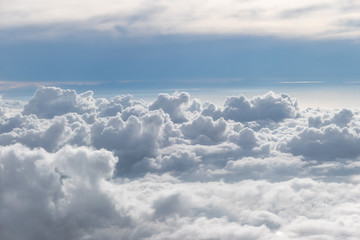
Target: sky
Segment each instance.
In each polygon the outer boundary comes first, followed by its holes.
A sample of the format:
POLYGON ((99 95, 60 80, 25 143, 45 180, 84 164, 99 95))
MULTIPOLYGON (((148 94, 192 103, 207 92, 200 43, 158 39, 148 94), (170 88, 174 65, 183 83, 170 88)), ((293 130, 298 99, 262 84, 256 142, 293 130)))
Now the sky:
POLYGON ((271 0, 131 0, 62 0, 0 0, 0 239, 23 240, 95 240, 99 239, 158 240, 216 239, 225 240, 241 239, 252 240, 360 240, 360 97, 360 2, 356 0, 271 0))
MULTIPOLYGON (((104 1, 100 4, 96 1, 31 1, 17 0, 9 2, 2 2, 0 6, 0 90, 2 95, 20 98, 25 96, 30 97, 38 86, 44 85, 68 87, 83 91, 91 89, 96 91, 99 96, 113 96, 120 93, 149 94, 154 98, 158 92, 170 92, 174 90, 187 90, 199 96, 205 96, 208 89, 222 89, 223 98, 234 89, 241 91, 256 90, 263 92, 271 90, 279 92, 294 91, 303 99, 307 99, 302 88, 328 91, 332 89, 350 90, 359 88, 360 24, 358 13, 360 6, 357 1, 346 1, 326 0, 315 3, 311 1, 266 1, 262 0, 242 1, 206 1, 200 0, 188 2, 178 1, 104 1)), ((345 101, 342 107, 347 105, 352 101, 345 101)))

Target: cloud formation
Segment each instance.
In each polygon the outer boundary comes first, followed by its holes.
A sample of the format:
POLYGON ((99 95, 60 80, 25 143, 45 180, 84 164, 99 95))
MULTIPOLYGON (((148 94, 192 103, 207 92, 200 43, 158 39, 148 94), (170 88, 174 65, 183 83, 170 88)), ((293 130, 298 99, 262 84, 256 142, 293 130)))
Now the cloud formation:
POLYGON ((131 95, 119 96, 110 99, 95 98, 92 92, 78 93, 74 91, 52 87, 40 87, 26 104, 1 100, 0 144, 0 239, 30 239, 191 239, 195 236, 200 239, 358 239, 360 235, 359 189, 360 151, 360 116, 358 111, 345 109, 339 110, 299 109, 296 100, 284 94, 271 93, 251 98, 240 96, 228 97, 224 106, 220 107, 194 99, 187 93, 161 94, 151 103, 133 99, 131 95))
POLYGON ((52 1, 39 0, 31 3, 24 0, 15 0, 2 4, 0 11, 2 29, 13 29, 25 27, 32 27, 39 35, 51 37, 57 34, 73 34, 77 31, 83 31, 94 30, 100 32, 107 32, 117 36, 135 36, 163 34, 226 34, 267 35, 282 37, 303 37, 315 39, 324 38, 349 38, 354 39, 358 37, 360 33, 358 12, 360 8, 358 1, 324 0, 315 4, 309 0, 285 1, 281 0, 271 1, 262 0, 242 1, 229 0, 223 1, 212 1, 198 0, 185 3, 179 0, 165 1, 149 1, 145 4, 141 0, 127 1, 105 0, 101 2, 80 0, 76 1, 65 0, 60 3, 52 1))

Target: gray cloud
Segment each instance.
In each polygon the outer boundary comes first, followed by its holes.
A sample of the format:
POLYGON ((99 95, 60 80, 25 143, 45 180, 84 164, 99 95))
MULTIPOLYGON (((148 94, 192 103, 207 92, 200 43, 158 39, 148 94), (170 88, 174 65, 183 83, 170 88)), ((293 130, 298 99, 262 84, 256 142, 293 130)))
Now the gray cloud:
POLYGON ((1 109, 0 130, 0 239, 176 239, 217 239, 358 239, 360 235, 358 192, 360 181, 358 176, 360 153, 360 118, 358 110, 299 110, 296 100, 284 94, 270 93, 248 99, 244 96, 229 97, 223 108, 194 99, 187 93, 161 94, 151 103, 133 99, 131 95, 119 96, 110 99, 94 98, 91 92, 79 94, 74 91, 51 87, 41 87, 26 104, 0 102, 1 109))
POLYGON ((149 106, 149 110, 152 110, 161 109, 165 112, 169 114, 171 118, 174 123, 179 123, 183 122, 187 120, 183 113, 182 108, 183 108, 189 104, 190 95, 188 93, 182 92, 183 93, 176 94, 173 96, 171 96, 167 94, 159 94, 156 100, 149 106))
POLYGON ((295 155, 302 155, 308 158, 323 161, 332 161, 338 159, 338 158, 353 159, 360 155, 360 139, 359 134, 350 130, 346 128, 342 129, 333 125, 329 125, 320 129, 305 129, 297 135, 292 138, 282 149, 289 152, 293 153, 295 155))
POLYGON ((51 87, 39 87, 35 94, 24 108, 23 112, 25 115, 34 114, 41 118, 51 118, 57 115, 62 115, 66 113, 72 112, 83 113, 91 111, 94 106, 94 100, 92 96, 93 93, 89 91, 81 94, 76 94, 75 90, 64 90, 59 88, 51 87))
POLYGON ((210 104, 203 110, 203 114, 206 115, 211 116, 215 119, 221 116, 228 120, 244 122, 261 120, 280 121, 286 118, 295 118, 298 114, 298 105, 296 100, 291 98, 287 94, 278 95, 270 92, 263 96, 258 96, 248 100, 245 96, 240 96, 228 97, 225 103, 224 108, 222 112, 215 108, 215 106, 210 104))

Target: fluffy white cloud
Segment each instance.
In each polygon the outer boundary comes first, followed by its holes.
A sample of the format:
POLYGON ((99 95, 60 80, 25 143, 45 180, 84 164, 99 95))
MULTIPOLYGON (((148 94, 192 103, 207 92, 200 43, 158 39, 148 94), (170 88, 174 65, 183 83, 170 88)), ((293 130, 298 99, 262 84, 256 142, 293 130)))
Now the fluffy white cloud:
POLYGON ((7 239, 167 239, 210 239, 359 239, 360 215, 359 206, 360 135, 360 114, 354 110, 300 110, 295 100, 284 94, 280 95, 272 93, 248 99, 243 96, 230 97, 223 108, 194 99, 187 93, 161 94, 151 103, 135 100, 130 96, 118 96, 112 99, 94 98, 91 92, 79 94, 74 91, 50 87, 41 87, 23 109, 19 111, 19 104, 2 104, 0 126, 0 239, 7 239))
POLYGON ((214 121, 209 117, 205 117, 200 115, 190 123, 185 123, 180 127, 181 131, 185 138, 193 139, 192 140, 193 143, 197 143, 205 145, 210 144, 215 144, 227 140, 227 124, 225 120, 221 119, 214 121))
POLYGON ((226 100, 224 109, 223 110, 223 115, 225 119, 230 119, 236 121, 246 121, 267 120, 280 121, 286 118, 293 118, 297 116, 297 112, 298 108, 296 100, 291 98, 286 94, 278 95, 270 92, 263 96, 259 96, 249 100, 243 96, 235 97, 230 97, 226 100))
POLYGON ((40 118, 51 118, 58 115, 62 115, 66 113, 73 112, 80 113, 91 112, 94 108, 94 104, 93 93, 90 91, 80 94, 76 94, 75 90, 66 90, 58 88, 52 87, 40 87, 30 101, 25 105, 23 113, 26 115, 33 114, 37 115, 40 118))
POLYGON ((0 148, 1 170, 1 189, 0 220, 2 228, 1 239, 76 239, 83 238, 86 233, 109 223, 115 213, 115 207, 111 200, 102 190, 101 183, 111 176, 116 159, 111 153, 104 150, 94 150, 83 147, 78 148, 66 147, 53 154, 40 149, 31 150, 21 145, 18 144, 0 148))
POLYGON ((297 101, 285 94, 278 95, 272 92, 268 92, 265 96, 257 96, 253 98, 249 99, 242 95, 238 96, 228 97, 224 105, 223 109, 218 108, 213 104, 206 104, 201 114, 205 116, 210 116, 215 119, 222 117, 227 120, 231 120, 239 122, 246 122, 263 120, 264 121, 273 121, 278 122, 283 120, 286 118, 294 118, 299 116, 299 111, 297 101))
POLYGON ((282 150, 290 152, 296 155, 302 155, 309 158, 314 160, 327 161, 337 160, 338 158, 349 159, 356 159, 360 154, 360 137, 359 133, 352 131, 347 128, 342 129, 333 125, 329 125, 320 129, 308 128, 310 129, 305 129, 296 136, 295 136, 288 142, 283 146, 282 150))
POLYGON ((129 113, 129 109, 133 109, 137 107, 140 107, 144 105, 144 102, 140 101, 133 100, 131 95, 127 95, 123 96, 117 96, 108 100, 104 98, 96 99, 96 104, 98 108, 99 115, 100 117, 113 116, 117 115, 117 113, 121 113, 125 108, 129 113), (134 108, 129 108, 132 107, 134 108))
POLYGON ((353 118, 354 115, 351 110, 346 109, 342 109, 342 110, 338 112, 333 114, 334 115, 328 118, 324 119, 322 118, 327 116, 320 116, 318 115, 313 117, 309 117, 308 122, 309 127, 312 127, 319 128, 322 126, 326 126, 332 124, 334 124, 340 127, 345 127, 350 123, 353 118))
POLYGON ((176 93, 175 95, 171 96, 167 94, 159 94, 156 100, 149 106, 149 110, 151 110, 162 109, 164 112, 169 114, 173 122, 178 123, 180 123, 188 120, 186 118, 184 115, 184 108, 189 104, 190 96, 188 93, 182 92, 180 93, 176 93))

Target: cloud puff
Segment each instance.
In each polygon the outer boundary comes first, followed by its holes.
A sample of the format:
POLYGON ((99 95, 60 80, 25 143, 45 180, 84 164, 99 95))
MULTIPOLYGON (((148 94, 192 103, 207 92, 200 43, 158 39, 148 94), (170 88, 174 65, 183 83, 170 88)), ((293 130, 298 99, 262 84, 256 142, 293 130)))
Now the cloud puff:
POLYGON ((335 159, 339 158, 346 158, 353 159, 360 155, 360 139, 359 134, 350 130, 346 128, 342 129, 333 125, 332 125, 319 129, 306 129, 293 138, 284 146, 284 150, 292 153, 295 155, 303 155, 311 159, 327 161, 337 160, 335 159))
POLYGON ((177 123, 181 123, 182 122, 187 121, 186 117, 184 116, 183 109, 185 107, 189 104, 190 96, 188 93, 182 92, 171 96, 167 94, 159 94, 156 100, 149 106, 149 110, 151 110, 162 109, 164 112, 169 114, 173 122, 177 123))
POLYGON ((0 148, 1 170, 1 221, 2 229, 1 237, 5 239, 78 239, 84 237, 84 232, 92 231, 98 227, 108 224, 115 212, 115 207, 111 200, 101 188, 101 182, 111 175, 116 159, 111 153, 104 150, 94 150, 84 147, 78 148, 66 147, 53 154, 47 152, 41 149, 30 150, 20 144, 0 148))
POLYGON ((225 141, 227 138, 227 124, 225 120, 221 119, 214 121, 209 117, 205 117, 200 115, 190 123, 186 123, 181 126, 181 131, 185 138, 192 139, 193 143, 197 143, 205 145, 208 144, 214 144, 225 141))
POLYGON ((41 87, 26 104, 1 104, 0 135, 0 234, 1 239, 189 239, 195 236, 199 239, 358 239, 360 223, 359 196, 360 118, 358 111, 340 110, 299 109, 296 100, 284 94, 269 93, 249 99, 244 96, 229 97, 223 108, 194 99, 187 93, 161 94, 151 103, 134 99, 128 95, 115 97, 110 99, 94 98, 92 92, 78 93, 74 91, 51 87, 41 87))
POLYGON ((23 113, 24 115, 34 114, 41 118, 51 118, 58 115, 62 115, 66 113, 73 112, 81 113, 90 112, 94 108, 94 104, 93 93, 90 91, 80 94, 76 94, 75 90, 66 90, 58 88, 52 87, 40 87, 36 92, 30 101, 25 105, 23 113))
POLYGON ((246 121, 267 120, 280 121, 286 118, 293 118, 297 116, 297 112, 298 108, 296 100, 291 98, 287 94, 277 95, 271 92, 270 92, 265 95, 260 97, 261 96, 248 100, 243 96, 235 97, 231 97, 227 98, 223 111, 223 115, 225 119, 230 119, 236 121, 246 121))
POLYGON ((124 96, 117 96, 108 100, 104 98, 102 98, 96 99, 96 105, 98 109, 98 114, 100 117, 113 116, 117 115, 117 113, 121 113, 125 108, 128 111, 134 108, 129 108, 132 107, 143 106, 145 102, 133 100, 132 96, 130 95, 126 95, 124 96))
POLYGON ((308 125, 311 127, 319 128, 322 126, 326 126, 331 124, 335 124, 340 127, 345 127, 350 123, 353 118, 354 115, 351 110, 346 109, 342 109, 342 110, 336 113, 335 112, 331 118, 324 119, 322 118, 327 116, 319 116, 309 117, 308 121, 308 125))
POLYGON ((278 95, 272 92, 269 92, 262 96, 257 96, 249 99, 242 95, 236 96, 228 97, 222 109, 210 103, 205 103, 201 114, 205 116, 210 116, 214 119, 224 118, 226 120, 231 120, 245 123, 255 121, 263 121, 263 123, 280 122, 287 118, 296 118, 300 116, 297 100, 292 98, 285 94, 278 95))

